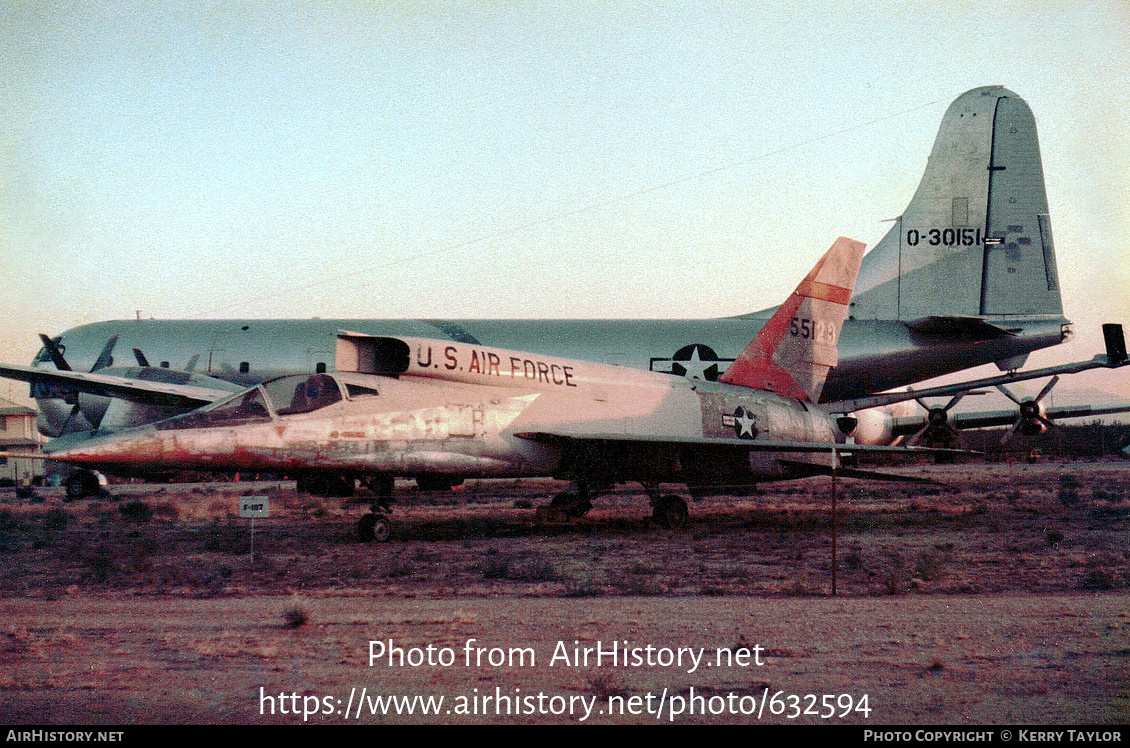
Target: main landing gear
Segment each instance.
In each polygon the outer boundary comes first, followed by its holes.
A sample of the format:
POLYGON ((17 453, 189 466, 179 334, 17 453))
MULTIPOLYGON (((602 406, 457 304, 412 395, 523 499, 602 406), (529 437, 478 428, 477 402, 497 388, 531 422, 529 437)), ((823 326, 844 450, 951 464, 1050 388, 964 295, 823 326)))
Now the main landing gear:
MULTIPOLYGON (((536 520, 548 522, 562 522, 583 517, 593 508, 592 499, 594 495, 586 484, 578 484, 576 491, 566 491, 555 496, 547 506, 538 507, 535 514, 536 520)), ((670 529, 684 528, 689 522, 689 511, 686 501, 678 495, 672 494, 660 495, 656 486, 644 485, 652 508, 652 521, 660 527, 670 529)))
POLYGON ((377 542, 382 543, 390 540, 392 527, 390 518, 394 480, 391 476, 379 476, 371 479, 368 483, 375 495, 370 507, 370 512, 361 517, 357 524, 357 532, 358 540, 363 543, 377 542))

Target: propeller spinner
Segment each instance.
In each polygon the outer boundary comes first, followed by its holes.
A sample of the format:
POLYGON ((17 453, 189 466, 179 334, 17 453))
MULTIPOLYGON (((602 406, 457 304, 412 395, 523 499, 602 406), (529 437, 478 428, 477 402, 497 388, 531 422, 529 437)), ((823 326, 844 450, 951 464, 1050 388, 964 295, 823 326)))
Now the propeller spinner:
POLYGON ((1016 404, 1019 408, 1016 420, 1011 428, 1000 441, 1002 445, 1011 440, 1018 432, 1027 436, 1041 435, 1056 424, 1045 415, 1045 409, 1040 402, 1049 394, 1059 379, 1058 374, 1050 380, 1035 398, 1020 399, 1001 384, 995 387, 1016 404))
POLYGON ((923 427, 908 439, 908 445, 916 445, 923 441, 948 445, 960 439, 960 433, 949 421, 949 411, 959 403, 968 393, 963 393, 953 397, 944 407, 932 407, 920 398, 914 398, 926 411, 926 422, 923 427))

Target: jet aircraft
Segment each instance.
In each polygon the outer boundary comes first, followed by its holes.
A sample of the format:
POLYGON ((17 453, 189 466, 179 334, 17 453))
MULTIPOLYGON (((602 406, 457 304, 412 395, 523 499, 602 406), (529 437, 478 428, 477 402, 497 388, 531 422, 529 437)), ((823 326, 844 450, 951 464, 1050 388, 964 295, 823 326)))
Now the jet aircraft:
MULTIPOLYGON (((351 332, 338 333, 335 372, 284 376, 231 395, 205 407, 153 424, 102 433, 69 434, 47 444, 47 458, 100 469, 202 468, 216 470, 288 471, 376 478, 386 500, 394 476, 450 475, 486 477, 555 476, 575 480, 579 489, 556 497, 553 508, 575 516, 590 508, 590 488, 637 480, 649 488, 655 517, 667 525, 682 524, 688 509, 682 497, 658 494, 659 483, 677 481, 690 483, 747 481, 752 472, 764 478, 789 476, 810 452, 835 449, 835 419, 814 404, 836 359, 836 347, 864 246, 841 237, 717 382, 690 380, 659 373, 445 340, 381 337, 351 332), (776 459, 786 449, 793 460, 776 459)), ((360 534, 387 540, 390 524, 380 507, 360 524, 360 534)), ((142 399, 163 394, 146 385, 133 394, 142 399)), ((96 373, 84 378, 109 379, 96 373)))
MULTIPOLYGON (((1049 213, 1034 118, 1024 99, 1000 85, 973 89, 959 96, 945 112, 918 189, 889 231, 864 259, 838 342, 839 365, 830 374, 820 397, 825 402, 855 398, 992 362, 1004 370, 1018 370, 1029 352, 1067 341, 1072 325, 1063 315, 1049 213)), ((695 320, 122 320, 85 324, 48 339, 30 367, 5 367, 0 374, 29 381, 40 410, 38 425, 44 435, 120 428, 152 422, 210 401, 168 399, 155 405, 123 399, 108 385, 97 392, 80 387, 60 373, 89 374, 138 380, 152 385, 188 385, 224 392, 296 373, 323 373, 333 370, 337 331, 349 330, 373 336, 443 339, 454 345, 489 346, 595 363, 615 364, 704 381, 719 380, 740 354, 752 334, 772 317, 774 308, 730 318, 695 320), (114 365, 114 349, 132 350, 137 366, 114 365)), ((858 441, 876 438, 866 434, 876 419, 860 419, 858 441)))
MULTIPOLYGON (((377 487, 379 499, 357 528, 363 539, 387 540, 391 525, 387 512, 394 476, 555 477, 574 481, 577 489, 556 496, 549 509, 566 516, 581 516, 590 509, 593 492, 617 483, 638 482, 646 488, 656 521, 673 527, 685 523, 689 512, 682 496, 660 493, 661 483, 685 483, 692 495, 722 491, 732 485, 826 473, 836 470, 836 452, 907 451, 898 447, 845 444, 857 403, 836 403, 830 410, 816 404, 829 374, 837 364, 837 346, 865 246, 840 237, 717 381, 692 380, 659 373, 444 340, 383 337, 343 331, 336 337, 335 372, 282 376, 170 419, 116 431, 65 435, 46 445, 46 458, 112 471, 178 468, 296 472, 329 477, 367 478, 377 487)), ((1126 364, 1125 346, 1108 337, 1108 355, 1060 371, 1126 364)), ((918 396, 913 392, 866 397, 867 408, 918 396)), ((924 397, 969 390, 970 384, 923 390, 924 397)), ((867 471, 846 470, 847 476, 890 477, 867 471)), ((134 394, 143 400, 155 394, 146 386, 134 394)))

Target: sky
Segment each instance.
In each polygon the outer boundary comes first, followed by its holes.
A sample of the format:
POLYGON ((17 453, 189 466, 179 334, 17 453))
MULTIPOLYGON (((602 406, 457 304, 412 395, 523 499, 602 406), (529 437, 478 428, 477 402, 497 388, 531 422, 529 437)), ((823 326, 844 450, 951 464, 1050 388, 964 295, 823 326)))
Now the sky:
MULTIPOLYGON (((848 3, 600 2, 0 2, 0 256, 7 281, 0 305, 0 361, 27 364, 40 345, 35 334, 113 318, 396 318, 697 318, 740 314, 779 303, 838 235, 875 245, 908 202, 920 178, 942 114, 953 99, 976 85, 1003 84, 1029 102, 1038 125, 1066 314, 1076 325, 1075 341, 1031 357, 1036 366, 1089 357, 1102 350, 1100 322, 1130 322, 1130 5, 1123 2, 885 2, 848 3)), ((1130 376, 1106 371, 1075 380, 1130 398, 1130 376)))

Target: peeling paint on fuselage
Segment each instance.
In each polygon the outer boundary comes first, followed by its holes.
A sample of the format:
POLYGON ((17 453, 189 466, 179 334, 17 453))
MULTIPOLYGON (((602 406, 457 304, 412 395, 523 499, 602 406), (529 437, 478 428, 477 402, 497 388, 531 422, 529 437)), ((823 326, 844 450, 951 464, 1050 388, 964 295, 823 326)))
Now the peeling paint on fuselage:
MULTIPOLYGON (((637 371, 621 385, 599 379, 600 371, 591 381, 578 374, 582 391, 550 392, 417 378, 393 378, 351 373, 335 373, 337 380, 378 389, 380 396, 346 399, 307 413, 263 416, 261 421, 209 426, 207 417, 192 414, 161 423, 79 441, 64 438, 51 443, 49 450, 71 461, 111 469, 204 469, 222 471, 289 472, 316 471, 407 476, 438 474, 465 477, 555 476, 562 462, 562 449, 519 436, 525 433, 550 433, 587 439, 668 439, 693 443, 719 439, 832 442, 837 436, 830 417, 814 406, 770 393, 707 382, 692 382, 637 371)), ((775 462, 751 458, 752 479, 784 478, 775 462)), ((593 365, 589 368, 617 373, 623 369, 593 365)), ((218 403, 214 412, 235 412, 218 403)), ((673 472, 665 478, 674 481, 684 477, 673 472)), ((244 394, 225 402, 238 404, 244 394)))

